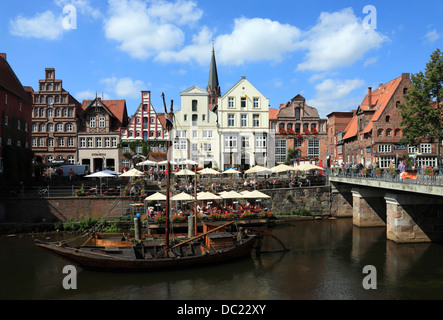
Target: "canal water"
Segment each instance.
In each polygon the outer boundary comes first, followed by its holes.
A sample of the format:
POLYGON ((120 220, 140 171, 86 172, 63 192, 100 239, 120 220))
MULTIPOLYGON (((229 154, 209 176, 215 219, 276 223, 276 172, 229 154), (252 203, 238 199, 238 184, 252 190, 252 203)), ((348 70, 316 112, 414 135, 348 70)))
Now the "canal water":
MULTIPOLYGON (((34 246, 33 238, 57 240, 56 235, 47 235, 0 237, 0 271, 1 277, 0 300, 181 300, 330 300, 443 299, 443 246, 439 244, 397 244, 386 240, 385 228, 360 228, 353 226, 352 219, 302 221, 279 225, 272 228, 275 235, 291 250, 285 253, 268 253, 256 258, 247 259, 216 266, 179 271, 127 274, 94 272, 77 269, 77 289, 67 290, 63 288, 63 269, 68 263, 34 246), (373 266, 372 271, 363 273, 364 266, 373 266), (364 282, 372 284, 373 289, 364 289, 364 282)), ((269 237, 265 242, 264 249, 281 249, 280 245, 269 237)))

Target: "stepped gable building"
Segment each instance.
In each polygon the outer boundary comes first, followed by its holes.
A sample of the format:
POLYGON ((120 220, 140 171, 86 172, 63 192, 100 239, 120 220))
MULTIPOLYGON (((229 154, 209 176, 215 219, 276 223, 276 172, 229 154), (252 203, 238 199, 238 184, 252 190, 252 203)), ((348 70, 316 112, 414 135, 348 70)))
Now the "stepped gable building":
POLYGON ((403 134, 401 126, 401 114, 398 106, 405 102, 404 97, 411 85, 409 73, 404 73, 399 77, 385 84, 380 84, 376 90, 368 89, 368 93, 365 97, 362 103, 358 108, 354 116, 345 129, 346 133, 343 138, 344 144, 344 162, 361 164, 365 166, 372 165, 377 165, 381 168, 387 168, 391 162, 398 163, 410 155, 417 156, 416 163, 421 167, 437 165, 437 145, 434 143, 421 143, 418 148, 400 144, 403 134))
POLYGON ((149 156, 150 160, 157 161, 161 161, 166 159, 167 141, 169 137, 169 134, 166 129, 166 123, 165 114, 156 112, 151 102, 151 91, 141 91, 141 102, 135 114, 129 119, 128 124, 121 129, 122 150, 127 155, 126 159, 123 159, 123 166, 128 167, 141 161, 147 159, 148 154, 143 154, 143 148, 139 144, 133 151, 129 146, 129 142, 134 141, 140 141, 149 142, 149 150, 145 149, 145 153, 150 151, 149 156))
POLYGON ((327 134, 326 129, 327 119, 321 119, 317 109, 307 105, 304 97, 299 94, 285 104, 280 105, 279 109, 271 109, 269 116, 269 125, 271 132, 275 132, 275 161, 277 164, 286 162, 289 150, 296 149, 295 158, 297 163, 304 162, 318 163, 320 160, 325 161, 327 149, 327 134))
POLYGON ((121 149, 119 148, 121 127, 126 127, 128 122, 127 109, 125 100, 102 100, 98 97, 93 100, 84 100, 82 105, 83 113, 82 129, 78 134, 78 151, 80 164, 87 165, 90 172, 101 171, 105 169, 119 171, 121 170, 122 162, 121 149))
POLYGON ((45 79, 39 81, 39 91, 33 92, 32 131, 32 149, 35 155, 37 162, 48 164, 54 163, 61 164, 77 164, 79 160, 77 152, 77 134, 80 129, 82 113, 81 104, 64 89, 62 80, 55 79, 55 68, 45 68, 45 79))
POLYGON ((6 186, 10 187, 19 185, 20 182, 28 183, 31 179, 32 173, 32 167, 31 136, 30 131, 32 120, 32 88, 23 86, 8 62, 5 53, 0 53, 0 159, 0 186, 6 186))

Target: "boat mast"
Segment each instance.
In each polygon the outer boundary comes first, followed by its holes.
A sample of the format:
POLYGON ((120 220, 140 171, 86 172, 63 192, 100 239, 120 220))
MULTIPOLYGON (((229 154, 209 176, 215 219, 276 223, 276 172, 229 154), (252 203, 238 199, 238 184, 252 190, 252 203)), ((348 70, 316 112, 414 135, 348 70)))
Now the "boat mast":
POLYGON ((173 128, 173 99, 171 102, 170 112, 168 114, 167 110, 164 93, 162 95, 164 105, 166 121, 166 130, 168 131, 167 152, 167 161, 166 170, 167 174, 166 178, 166 204, 165 237, 165 256, 168 257, 169 241, 169 228, 170 206, 170 165, 171 141, 172 135, 171 137, 171 132, 173 128))

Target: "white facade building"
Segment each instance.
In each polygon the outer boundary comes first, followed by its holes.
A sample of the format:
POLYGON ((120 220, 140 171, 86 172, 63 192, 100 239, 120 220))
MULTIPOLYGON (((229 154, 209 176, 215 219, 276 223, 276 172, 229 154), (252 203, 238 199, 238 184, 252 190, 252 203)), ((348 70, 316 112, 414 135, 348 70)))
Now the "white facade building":
POLYGON ((173 145, 172 157, 175 162, 181 163, 185 160, 191 160, 198 163, 198 167, 202 167, 219 168, 218 156, 219 152, 219 141, 216 124, 217 115, 209 109, 208 101, 209 97, 208 92, 196 86, 194 86, 180 93, 181 99, 181 109, 175 112, 174 129, 171 136, 173 140, 172 147, 173 145))
POLYGON ((269 134, 269 99, 262 94, 243 76, 236 84, 219 99, 218 110, 218 117, 220 141, 220 152, 219 156, 222 169, 233 167, 247 169, 255 165, 272 166, 273 164, 268 158, 269 153, 268 149, 271 145, 271 138, 269 134))

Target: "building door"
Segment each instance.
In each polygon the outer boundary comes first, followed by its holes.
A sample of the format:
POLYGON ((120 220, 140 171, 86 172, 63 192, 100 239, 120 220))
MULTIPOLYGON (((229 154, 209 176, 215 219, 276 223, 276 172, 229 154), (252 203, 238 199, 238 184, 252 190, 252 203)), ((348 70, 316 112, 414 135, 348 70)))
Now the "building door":
POLYGON ((94 158, 93 161, 93 168, 91 168, 95 171, 93 172, 102 171, 104 167, 104 162, 103 158, 94 158))

